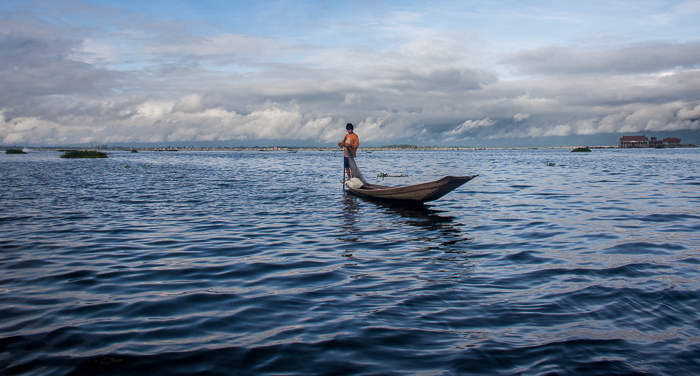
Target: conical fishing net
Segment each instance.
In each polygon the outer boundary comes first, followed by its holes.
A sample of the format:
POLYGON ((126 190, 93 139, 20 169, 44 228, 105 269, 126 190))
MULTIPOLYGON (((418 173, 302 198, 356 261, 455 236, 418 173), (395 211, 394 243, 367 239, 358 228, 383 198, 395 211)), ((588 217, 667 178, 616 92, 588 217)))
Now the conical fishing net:
POLYGON ((365 180, 350 151, 347 151, 347 157, 349 162, 350 168, 354 178, 357 178, 361 180, 364 185, 370 185, 372 184, 365 180))

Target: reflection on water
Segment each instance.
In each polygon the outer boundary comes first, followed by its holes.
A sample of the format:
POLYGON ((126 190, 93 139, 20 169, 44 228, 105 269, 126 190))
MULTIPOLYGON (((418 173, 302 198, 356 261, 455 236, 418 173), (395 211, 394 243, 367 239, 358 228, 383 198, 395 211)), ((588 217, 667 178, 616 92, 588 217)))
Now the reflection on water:
POLYGON ((443 214, 448 212, 447 211, 435 209, 434 207, 423 204, 413 205, 405 205, 379 201, 373 201, 373 203, 379 207, 384 208, 386 213, 394 214, 409 219, 408 223, 416 226, 423 227, 429 230, 435 230, 443 224, 450 224, 454 219, 454 217, 443 214))
POLYGON ((363 200, 373 205, 382 212, 391 217, 398 217, 406 219, 403 223, 420 228, 431 234, 438 234, 432 239, 434 243, 442 247, 447 247, 458 243, 473 240, 465 235, 465 225, 455 222, 455 217, 450 215, 448 211, 438 209, 439 205, 432 204, 428 205, 424 204, 402 204, 364 198, 359 198, 349 192, 344 196, 351 196, 358 200, 363 200))
POLYGON ((349 242, 358 241, 357 235, 359 232, 359 228, 355 225, 359 219, 359 205, 357 199, 354 195, 345 193, 342 197, 341 202, 343 215, 342 220, 342 233, 346 235, 338 239, 340 240, 349 242))

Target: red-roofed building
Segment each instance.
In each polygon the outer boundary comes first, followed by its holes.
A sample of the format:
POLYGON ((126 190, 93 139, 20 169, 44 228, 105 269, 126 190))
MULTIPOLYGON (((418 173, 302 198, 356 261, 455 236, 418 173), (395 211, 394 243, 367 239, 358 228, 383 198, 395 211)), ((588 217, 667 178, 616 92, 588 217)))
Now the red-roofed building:
POLYGON ((665 138, 663 141, 664 145, 670 147, 680 147, 680 145, 681 139, 677 138, 665 138))
POLYGON ((645 148, 649 147, 649 142, 646 136, 642 135, 643 136, 622 136, 619 141, 618 147, 623 148, 645 148))
POLYGON ((672 137, 659 140, 655 137, 651 137, 651 139, 649 139, 644 135, 640 136, 622 136, 619 141, 618 147, 623 148, 649 148, 668 147, 672 148, 679 147, 688 147, 691 145, 680 145, 681 139, 672 137))

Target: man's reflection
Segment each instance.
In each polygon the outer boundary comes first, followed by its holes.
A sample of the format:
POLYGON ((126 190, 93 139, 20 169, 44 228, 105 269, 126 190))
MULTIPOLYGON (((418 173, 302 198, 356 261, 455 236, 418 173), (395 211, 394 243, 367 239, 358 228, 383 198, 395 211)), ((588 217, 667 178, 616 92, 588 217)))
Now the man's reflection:
POLYGON ((341 203, 344 213, 341 227, 345 235, 337 239, 339 240, 349 242, 355 242, 359 240, 359 229, 356 224, 359 216, 359 203, 357 197, 346 192, 341 199, 341 203))

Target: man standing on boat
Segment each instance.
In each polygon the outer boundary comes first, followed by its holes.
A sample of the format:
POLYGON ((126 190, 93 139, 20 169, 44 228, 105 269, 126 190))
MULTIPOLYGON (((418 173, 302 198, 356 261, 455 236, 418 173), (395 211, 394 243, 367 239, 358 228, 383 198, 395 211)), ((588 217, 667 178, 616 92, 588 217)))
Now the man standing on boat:
POLYGON ((348 152, 352 153, 352 157, 356 157, 356 151, 359 146, 359 137, 354 132, 353 126, 351 123, 347 123, 346 126, 347 133, 342 141, 338 143, 339 147, 345 147, 344 156, 344 166, 347 178, 348 179, 353 177, 352 173, 348 159, 348 152))

